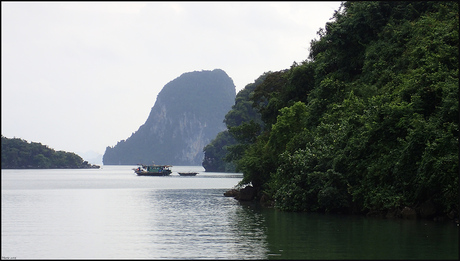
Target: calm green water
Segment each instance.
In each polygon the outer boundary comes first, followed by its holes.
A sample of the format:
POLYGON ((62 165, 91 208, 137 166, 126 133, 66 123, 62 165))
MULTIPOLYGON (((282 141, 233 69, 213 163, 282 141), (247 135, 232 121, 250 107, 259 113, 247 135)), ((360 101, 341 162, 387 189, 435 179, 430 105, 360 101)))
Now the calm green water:
POLYGON ((380 219, 352 216, 298 213, 288 213, 269 210, 260 210, 267 227, 267 238, 269 253, 269 258, 274 259, 382 259, 429 259, 433 260, 444 259, 457 259, 459 254, 458 249, 458 227, 453 224, 439 223, 422 221, 392 220, 380 219))
POLYGON ((388 220, 351 216, 297 213, 286 213, 258 207, 251 204, 241 204, 232 198, 223 197, 223 193, 241 180, 242 174, 205 173, 201 167, 173 167, 173 174, 168 177, 139 177, 133 174, 132 166, 106 166, 98 170, 2 170, 2 257, 22 259, 69 259, 73 258, 136 259, 355 259, 458 259, 458 227, 451 223, 438 223, 426 221, 388 220), (179 177, 177 171, 199 171, 196 177, 179 177))

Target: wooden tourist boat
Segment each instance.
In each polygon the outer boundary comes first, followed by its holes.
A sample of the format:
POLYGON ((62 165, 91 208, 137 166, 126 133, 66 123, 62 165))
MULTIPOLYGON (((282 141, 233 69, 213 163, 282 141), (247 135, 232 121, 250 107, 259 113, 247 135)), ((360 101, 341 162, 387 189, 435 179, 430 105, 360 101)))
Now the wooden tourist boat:
POLYGON ((142 165, 137 168, 133 169, 137 175, 142 176, 169 176, 172 172, 170 169, 171 165, 142 165))

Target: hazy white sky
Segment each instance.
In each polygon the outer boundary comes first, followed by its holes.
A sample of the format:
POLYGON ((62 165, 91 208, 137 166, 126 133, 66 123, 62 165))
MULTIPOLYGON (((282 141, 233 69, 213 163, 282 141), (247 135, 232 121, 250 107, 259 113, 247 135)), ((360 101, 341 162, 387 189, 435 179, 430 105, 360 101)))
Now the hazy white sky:
POLYGON ((162 87, 185 72, 222 69, 233 79, 237 92, 265 72, 288 69, 294 61, 301 62, 308 57, 310 41, 317 37, 316 32, 332 18, 334 11, 339 9, 340 2, 74 2, 3 2, 1 4, 1 71, 1 121, 2 135, 11 138, 15 137, 44 144, 54 149, 80 153, 91 151, 103 154, 107 146, 114 146, 119 141, 127 138, 145 122, 162 87))

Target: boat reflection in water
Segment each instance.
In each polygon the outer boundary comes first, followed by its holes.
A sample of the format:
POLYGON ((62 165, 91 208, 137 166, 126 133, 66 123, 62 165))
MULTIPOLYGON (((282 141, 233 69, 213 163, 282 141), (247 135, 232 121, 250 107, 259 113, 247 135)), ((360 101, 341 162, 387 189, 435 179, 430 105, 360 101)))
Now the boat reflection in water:
POLYGON ((137 175, 142 176, 168 176, 172 173, 171 168, 170 170, 171 165, 142 165, 137 168, 133 169, 137 175))

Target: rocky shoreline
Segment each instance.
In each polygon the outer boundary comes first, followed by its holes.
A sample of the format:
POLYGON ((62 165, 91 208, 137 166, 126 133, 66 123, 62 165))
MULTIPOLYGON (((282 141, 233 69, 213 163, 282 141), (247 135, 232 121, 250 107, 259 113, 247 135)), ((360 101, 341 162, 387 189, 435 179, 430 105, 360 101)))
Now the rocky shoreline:
POLYGON ((241 189, 232 189, 224 193, 224 196, 229 197, 234 197, 236 200, 248 202, 249 201, 254 201, 260 203, 262 206, 267 207, 274 207, 274 201, 270 199, 267 195, 258 189, 251 186, 247 186, 241 189))
MULTIPOLYGON (((370 211, 366 213, 359 213, 369 217, 373 217, 390 219, 394 219, 398 218, 410 220, 423 219, 441 222, 445 221, 449 221, 455 222, 459 227, 459 219, 458 214, 453 211, 445 215, 440 215, 436 210, 434 204, 430 201, 428 201, 414 208, 406 206, 401 209, 394 209, 386 211, 385 210, 379 211, 370 211)), ((232 189, 225 192, 223 196, 232 197, 239 201, 247 202, 252 201, 258 203, 264 207, 274 207, 274 201, 267 195, 258 189, 251 186, 247 186, 240 189, 232 189)))

